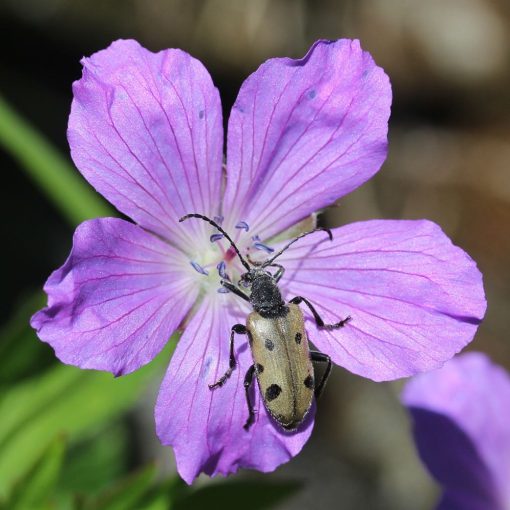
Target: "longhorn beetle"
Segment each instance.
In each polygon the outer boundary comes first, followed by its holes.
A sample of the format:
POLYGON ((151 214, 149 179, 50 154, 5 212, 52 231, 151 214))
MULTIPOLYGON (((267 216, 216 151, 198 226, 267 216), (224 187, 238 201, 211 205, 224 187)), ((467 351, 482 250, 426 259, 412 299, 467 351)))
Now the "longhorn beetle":
POLYGON ((237 286, 225 279, 221 280, 221 285, 242 299, 250 303, 253 310, 248 316, 246 325, 236 324, 231 327, 230 344, 229 367, 221 378, 208 388, 214 390, 223 386, 236 367, 236 360, 234 350, 234 334, 247 334, 254 362, 245 374, 244 385, 249 415, 244 427, 247 431, 254 422, 255 413, 250 396, 250 388, 255 374, 258 381, 260 391, 266 408, 275 421, 288 431, 293 431, 302 423, 311 406, 314 393, 316 398, 320 396, 331 370, 331 361, 329 356, 309 349, 307 336, 304 326, 304 316, 298 305, 303 302, 310 310, 318 327, 329 330, 343 327, 352 318, 349 316, 334 324, 325 324, 313 305, 304 297, 298 295, 285 304, 277 285, 286 270, 282 265, 274 263, 275 259, 299 239, 317 231, 325 231, 332 241, 332 233, 329 229, 319 228, 299 235, 273 256, 263 262, 246 261, 232 239, 216 222, 201 214, 191 213, 180 218, 180 222, 190 218, 202 219, 216 228, 229 242, 247 271, 241 275, 237 286), (315 382, 313 362, 326 363, 326 368, 320 382, 315 382), (269 267, 277 268, 273 275, 265 269, 269 267), (240 287, 251 287, 249 296, 240 287))

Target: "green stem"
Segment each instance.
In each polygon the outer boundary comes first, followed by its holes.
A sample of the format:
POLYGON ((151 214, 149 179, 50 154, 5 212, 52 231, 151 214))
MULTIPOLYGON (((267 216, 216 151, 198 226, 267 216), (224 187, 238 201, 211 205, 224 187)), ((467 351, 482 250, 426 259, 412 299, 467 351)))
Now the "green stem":
POLYGON ((73 226, 89 218, 108 216, 115 216, 116 214, 95 191, 88 186, 83 178, 51 144, 24 119, 0 96, 0 144, 20 165, 57 207, 64 216, 73 226))

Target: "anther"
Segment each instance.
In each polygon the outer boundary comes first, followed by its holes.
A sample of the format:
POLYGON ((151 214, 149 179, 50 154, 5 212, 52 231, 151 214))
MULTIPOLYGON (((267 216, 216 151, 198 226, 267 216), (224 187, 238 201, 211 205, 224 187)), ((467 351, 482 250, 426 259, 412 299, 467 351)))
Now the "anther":
POLYGON ((264 252, 270 253, 274 252, 274 248, 272 248, 261 242, 256 241, 253 245, 256 249, 266 251, 264 252))
POLYGON ((206 269, 201 266, 196 262, 192 261, 190 261, 191 266, 199 273, 203 275, 208 275, 208 273, 206 269))
POLYGON ((226 288, 222 286, 216 290, 218 291, 216 292, 221 293, 229 293, 230 291, 226 288))
POLYGON ((222 216, 214 216, 213 219, 217 224, 221 226, 224 219, 224 217, 222 216))
POLYGON ((249 230, 249 225, 244 221, 239 221, 235 226, 235 228, 240 229, 244 229, 247 233, 249 230))
POLYGON ((221 261, 216 267, 221 278, 225 279, 229 278, 228 277, 225 271, 226 267, 226 265, 224 261, 221 261))
POLYGON ((212 234, 210 237, 210 242, 212 243, 220 240, 224 237, 223 234, 215 233, 217 234, 212 234))

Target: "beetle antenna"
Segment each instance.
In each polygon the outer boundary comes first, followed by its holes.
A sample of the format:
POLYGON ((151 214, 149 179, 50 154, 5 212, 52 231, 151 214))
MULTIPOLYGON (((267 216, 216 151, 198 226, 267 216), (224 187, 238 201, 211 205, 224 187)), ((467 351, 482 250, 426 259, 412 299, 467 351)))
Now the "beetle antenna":
POLYGON ((228 240, 235 251, 244 267, 249 271, 252 269, 242 256, 239 250, 232 239, 230 237, 216 222, 205 216, 200 214, 195 213, 191 213, 184 216, 179 219, 179 222, 182 222, 190 218, 196 218, 201 219, 207 222, 216 228, 219 232, 223 234, 226 239, 228 240))
POLYGON ((262 264, 262 267, 266 267, 269 265, 278 257, 284 252, 293 244, 300 239, 308 235, 316 232, 321 231, 327 232, 330 242, 334 239, 331 230, 327 228, 320 227, 313 230, 301 234, 291 241, 282 249, 262 264))

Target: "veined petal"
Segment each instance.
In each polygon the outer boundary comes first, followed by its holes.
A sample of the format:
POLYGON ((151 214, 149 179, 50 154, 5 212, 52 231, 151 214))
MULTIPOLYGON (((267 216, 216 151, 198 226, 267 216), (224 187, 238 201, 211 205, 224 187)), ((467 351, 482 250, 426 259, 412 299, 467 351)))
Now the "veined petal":
POLYGON ((163 444, 173 446, 179 474, 189 485, 200 472, 213 476, 217 474, 227 475, 242 467, 255 469, 265 472, 271 471, 298 453, 306 442, 312 430, 314 409, 310 412, 301 428, 295 433, 285 433, 269 418, 260 396, 256 379, 253 380, 253 393, 256 412, 256 421, 248 432, 243 427, 248 417, 248 410, 243 383, 246 371, 253 362, 246 336, 236 334, 235 345, 237 367, 223 387, 212 390, 207 385, 216 382, 229 366, 229 340, 231 327, 236 323, 245 322, 245 317, 233 312, 224 304, 233 299, 231 295, 220 294, 206 298, 181 337, 160 390, 155 413, 157 434, 163 444))
MULTIPOLYGON (((327 323, 334 323, 348 316, 353 318, 345 327, 331 331, 317 329, 313 321, 308 321, 311 340, 338 364, 357 374, 379 381, 400 378, 440 366, 471 341, 484 314, 486 306, 481 275, 474 262, 464 251, 454 246, 437 225, 428 221, 395 221, 376 220, 351 224, 333 231, 333 242, 329 241, 324 233, 315 234, 298 242, 280 257, 278 262, 286 268, 285 279, 281 281, 288 299, 299 294, 312 302, 327 323)), ((302 305, 304 312, 310 316, 306 307, 302 305)))
POLYGON ((65 264, 50 276, 44 288, 48 296, 48 306, 34 315, 31 322, 41 340, 50 344, 61 361, 78 367, 105 370, 119 376, 134 371, 155 357, 181 322, 197 297, 196 286, 186 278, 183 269, 188 263, 180 252, 138 226, 120 219, 105 218, 83 222, 74 234, 72 251, 65 264))
POLYGON ((414 434, 420 456, 428 468, 445 490, 441 508, 504 510, 510 503, 510 430, 508 426, 510 418, 510 377, 502 368, 492 363, 485 354, 472 352, 453 359, 440 369, 418 376, 407 383, 401 399, 410 410, 414 424, 414 434))
POLYGON ((204 227, 198 223, 185 230, 176 225, 180 216, 192 212, 212 215, 216 214, 219 206, 223 139, 222 116, 219 95, 207 71, 200 62, 181 50, 171 49, 154 54, 132 40, 118 40, 106 49, 82 60, 84 76, 73 84, 74 98, 69 122, 68 137, 74 162, 88 181, 120 210, 142 226, 180 245, 183 249, 196 231, 204 227))
POLYGON ((383 70, 377 67, 369 54, 361 50, 359 41, 341 40, 337 41, 317 41, 303 59, 276 58, 268 60, 244 82, 230 116, 228 133, 227 184, 223 211, 232 212, 233 216, 248 222, 252 231, 266 238, 281 231, 312 213, 328 205, 357 187, 379 170, 387 154, 387 123, 390 112, 391 90, 389 81, 383 70))

